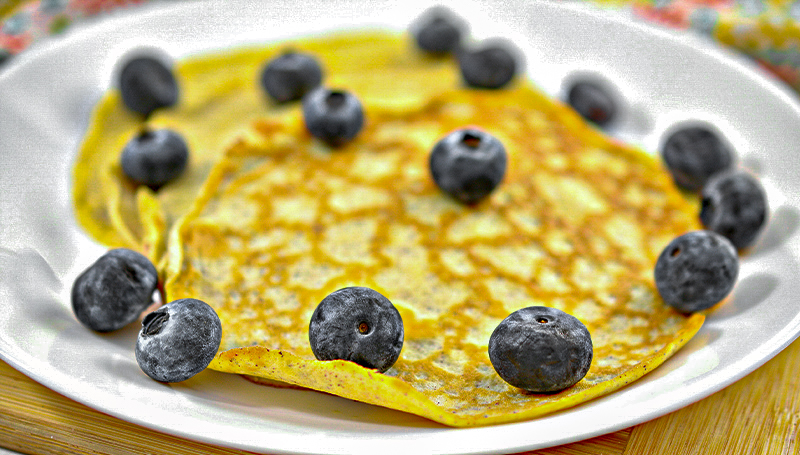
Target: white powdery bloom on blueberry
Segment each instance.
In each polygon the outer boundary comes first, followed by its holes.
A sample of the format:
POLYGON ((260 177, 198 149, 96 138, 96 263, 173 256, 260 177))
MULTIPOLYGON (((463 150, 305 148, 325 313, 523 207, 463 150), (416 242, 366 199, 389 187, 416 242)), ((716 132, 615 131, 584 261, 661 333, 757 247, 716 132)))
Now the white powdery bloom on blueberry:
POLYGON ((462 78, 469 87, 489 89, 499 89, 509 84, 519 70, 518 57, 520 53, 510 41, 495 39, 481 42, 476 48, 460 49, 457 56, 462 78))
POLYGON ((178 87, 177 82, 170 68, 156 58, 145 56, 133 58, 125 63, 119 77, 119 87, 124 104, 133 111, 148 116, 156 109, 171 106, 177 103, 178 97, 178 87))
POLYGON ((601 127, 605 126, 612 122, 616 115, 616 105, 611 95, 599 84, 591 81, 579 81, 572 85, 569 90, 567 96, 568 103, 583 117, 601 127))
POLYGON ((436 144, 430 153, 429 166, 433 180, 445 192, 464 204, 475 204, 489 195, 500 183, 505 175, 507 164, 507 154, 501 142, 493 136, 477 128, 466 128, 451 133, 436 144))
POLYGON ((215 311, 205 302, 195 299, 186 298, 173 301, 146 316, 143 321, 136 345, 135 354, 137 362, 142 370, 153 379, 163 382, 179 382, 189 379, 207 367, 215 356, 220 346, 222 333, 221 322, 215 311))
POLYGON ((336 291, 325 297, 316 308, 311 318, 309 326, 309 340, 313 353, 318 360, 349 360, 362 366, 384 372, 390 368, 398 359, 404 342, 404 331, 402 318, 396 308, 386 297, 370 288, 362 287, 348 287, 336 291))
POLYGON ((737 249, 743 249, 753 244, 765 225, 768 217, 768 205, 765 191, 757 179, 745 171, 733 171, 718 174, 712 177, 703 188, 700 218, 705 228, 722 235, 731 241, 737 249))
POLYGON ((664 161, 678 186, 691 191, 700 191, 711 176, 717 173, 731 168, 734 162, 734 155, 722 140, 711 130, 702 126, 694 126, 680 129, 671 134, 664 143, 661 153, 664 161))
POLYGON ((588 372, 593 356, 593 346, 589 330, 574 316, 554 308, 538 306, 533 306, 516 311, 503 320, 492 333, 488 346, 488 352, 491 363, 500 377, 511 385, 531 392, 542 393, 556 392, 572 386, 582 379, 588 372))
POLYGON ((71 300, 73 311, 80 322, 94 331, 107 332, 117 330, 133 322, 152 302, 152 297, 158 285, 158 277, 157 270, 148 258, 132 250, 119 248, 110 250, 78 276, 73 285, 71 292, 71 300))
POLYGON ((121 155, 120 162, 124 174, 137 184, 145 185, 155 190, 179 177, 186 168, 189 157, 188 147, 182 136, 173 131, 164 129, 144 130, 126 144, 121 155))
POLYGON ((309 92, 320 85, 323 77, 321 66, 313 56, 292 51, 288 51, 269 61, 262 71, 260 80, 262 87, 272 99, 279 103, 283 103, 300 99, 309 92))
POLYGON ((657 260, 654 272, 655 281, 658 292, 667 304, 684 313, 691 313, 708 309, 723 300, 732 290, 738 277, 739 265, 736 249, 728 239, 714 232, 705 230, 687 232, 676 238, 667 245, 657 260))
POLYGON ((364 122, 364 116, 362 104, 354 94, 341 90, 333 90, 320 87, 303 96, 302 105, 303 115, 306 126, 311 135, 333 146, 340 146, 352 140, 362 129, 364 122))
POLYGON ((423 13, 410 27, 410 31, 418 47, 425 52, 436 55, 442 55, 457 51, 460 47, 462 38, 467 30, 467 26, 465 22, 448 8, 441 6, 434 6, 423 13))

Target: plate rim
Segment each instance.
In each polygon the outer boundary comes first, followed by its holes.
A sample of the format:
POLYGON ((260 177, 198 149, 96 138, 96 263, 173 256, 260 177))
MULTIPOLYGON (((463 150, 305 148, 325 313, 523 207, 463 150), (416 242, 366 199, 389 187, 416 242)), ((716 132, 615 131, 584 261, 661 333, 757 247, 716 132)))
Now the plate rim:
MULTIPOLYGON (((693 35, 657 27, 651 24, 637 21, 633 22, 618 12, 613 12, 590 5, 567 2, 559 4, 551 3, 548 7, 565 9, 602 18, 624 26, 635 27, 649 34, 654 34, 679 44, 699 49, 706 55, 734 68, 738 73, 746 76, 781 99, 784 103, 791 107, 800 119, 800 108, 796 94, 775 79, 767 77, 765 72, 758 70, 742 56, 693 35)), ((38 43, 6 64, 6 68, 0 72, 0 85, 13 72, 59 47, 68 45, 70 41, 82 39, 85 34, 98 32, 105 28, 110 28, 119 23, 150 14, 162 14, 162 10, 185 9, 212 2, 205 0, 197 0, 178 5, 163 3, 146 4, 129 13, 125 11, 97 21, 92 21, 77 26, 63 37, 58 37, 38 43)), ((786 328, 774 335, 773 339, 779 340, 767 355, 752 353, 738 363, 747 363, 747 367, 728 377, 728 381, 716 382, 714 387, 703 389, 709 392, 701 396, 693 396, 659 411, 660 417, 704 398, 739 380, 764 364, 793 342, 800 334, 800 314, 795 318, 794 331, 786 328), (755 362, 744 362, 751 357, 759 357, 755 362)), ((64 375, 62 381, 56 381, 51 377, 41 376, 38 371, 5 350, 0 350, 0 356, 13 367, 32 379, 76 401, 124 420, 159 431, 165 431, 160 427, 153 426, 149 422, 97 408, 95 403, 84 402, 81 396, 64 392, 57 387, 64 382, 76 382, 75 378, 64 375)), ((547 445, 506 447, 496 453, 504 453, 510 450, 530 450, 577 441, 620 430, 633 425, 617 422, 580 436, 568 437, 547 445)), ((192 432, 177 432, 170 430, 171 434, 212 444, 251 450, 269 450, 276 453, 300 453, 273 448, 230 445, 213 437, 203 438, 192 432)), ((530 422, 520 422, 501 426, 523 425, 530 422)), ((477 428, 451 430, 457 431, 480 430, 477 428)), ((727 369, 734 369, 731 364, 727 369)), ((470 451, 462 453, 479 453, 470 451)))

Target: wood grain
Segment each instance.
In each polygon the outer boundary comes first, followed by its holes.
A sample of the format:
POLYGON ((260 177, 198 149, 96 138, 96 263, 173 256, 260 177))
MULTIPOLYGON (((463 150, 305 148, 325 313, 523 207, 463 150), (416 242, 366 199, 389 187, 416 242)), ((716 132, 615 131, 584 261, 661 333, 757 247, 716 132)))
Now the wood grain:
POLYGON ((738 382, 701 401, 663 417, 634 427, 624 455, 669 455, 702 453, 726 455, 756 454, 761 455, 787 455, 800 454, 800 442, 798 436, 800 429, 800 340, 797 340, 769 362, 738 382))

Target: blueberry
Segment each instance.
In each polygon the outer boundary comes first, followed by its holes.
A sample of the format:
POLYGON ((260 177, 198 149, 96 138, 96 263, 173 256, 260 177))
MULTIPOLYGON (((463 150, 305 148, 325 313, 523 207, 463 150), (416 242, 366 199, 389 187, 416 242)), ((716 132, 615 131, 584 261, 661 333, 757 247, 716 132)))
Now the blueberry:
POLYGON ((700 126, 683 128, 671 134, 664 144, 662 151, 663 158, 677 185, 685 189, 693 191, 699 191, 713 174, 730 168, 734 160, 733 154, 723 142, 712 131, 700 126))
POLYGON ((308 92, 320 85, 322 78, 322 70, 316 59, 309 55, 288 51, 270 61, 264 68, 261 74, 261 84, 265 91, 278 103, 282 103, 301 99, 308 92))
POLYGON ((134 58, 125 63, 120 74, 119 86, 124 104, 130 109, 147 116, 154 110, 176 104, 178 97, 178 86, 172 71, 159 60, 151 57, 142 56, 134 58))
POLYGON ((463 80, 469 86, 477 88, 497 89, 503 87, 511 81, 517 72, 517 62, 510 45, 504 42, 483 43, 479 48, 471 50, 467 49, 459 52, 458 61, 463 80))
POLYGON ((521 309, 511 314, 498 325, 491 335, 488 346, 490 361, 500 377, 513 386, 532 392, 542 393, 559 391, 572 386, 582 379, 589 370, 593 356, 593 347, 589 331, 577 318, 560 310, 547 307, 535 306, 521 309))
POLYGON ((163 382, 179 382, 190 378, 206 368, 214 358, 220 346, 222 332, 220 319, 212 308, 201 300, 186 298, 173 301, 144 317, 138 337, 135 350, 136 359, 141 369, 153 379, 163 382))
POLYGON ((71 301, 74 312, 79 321, 91 329, 100 332, 107 332, 119 329, 134 321, 151 302, 158 283, 158 275, 155 267, 148 258, 132 250, 126 249, 112 249, 106 253, 77 277, 71 290, 71 301))
POLYGON ((466 27, 462 20, 448 9, 444 7, 438 6, 430 9, 421 15, 411 27, 411 32, 418 47, 428 53, 440 55, 455 51, 459 48, 463 32, 466 27))
POLYGON ((506 170, 507 158, 505 149, 498 139, 483 131, 474 128, 460 129, 449 134, 435 145, 430 155, 429 165, 433 179, 441 189, 463 203, 468 204, 474 204, 489 195, 499 184, 503 178, 506 170))
POLYGON ((188 161, 188 148, 183 138, 178 134, 170 130, 161 129, 143 131, 127 143, 121 155, 121 166, 124 173, 137 184, 142 184, 157 189, 180 175, 184 170, 188 161))
POLYGON ((302 104, 305 123, 307 128, 312 135, 334 146, 339 146, 351 140, 359 133, 363 126, 364 118, 362 106, 359 100, 351 93, 339 90, 332 90, 321 87, 308 93, 303 99, 302 104))
POLYGON ((718 174, 711 178, 702 189, 702 202, 700 218, 705 228, 727 237, 738 250, 748 247, 755 241, 765 224, 768 216, 768 207, 765 193, 759 182, 751 175, 742 171, 735 171, 718 174))
POLYGON ((322 360, 342 359, 351 361, 365 367, 383 372, 389 369, 398 359, 403 345, 404 333, 403 322, 398 311, 388 299, 376 291, 365 287, 348 287, 336 291, 325 297, 316 308, 311 318, 309 328, 309 339, 312 350, 317 359, 322 360))
POLYGON ((727 296, 733 288, 738 275, 739 265, 736 250, 729 240, 714 232, 705 230, 687 232, 668 244, 657 260, 654 272, 657 290, 667 304, 684 313, 690 313, 707 309, 715 305, 727 296))
POLYGON ((608 125, 614 119, 616 112, 616 106, 614 101, 607 91, 597 84, 592 82, 585 81, 573 84, 569 90, 567 98, 568 102, 581 116, 601 127, 608 125))

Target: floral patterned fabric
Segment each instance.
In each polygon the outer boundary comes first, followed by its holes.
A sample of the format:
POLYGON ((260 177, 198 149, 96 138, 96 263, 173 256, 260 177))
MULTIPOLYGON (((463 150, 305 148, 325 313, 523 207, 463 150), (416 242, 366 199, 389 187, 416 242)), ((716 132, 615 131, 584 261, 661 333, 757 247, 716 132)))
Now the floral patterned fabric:
MULTIPOLYGON (((669 27, 694 30, 753 58, 757 63, 782 79, 796 90, 800 92, 800 0, 588 0, 613 8, 630 9, 638 16, 669 27)), ((0 64, 38 39, 62 32, 73 23, 87 17, 103 14, 114 9, 143 3, 149 0, 23 0, 0 17, 0 64)))
POLYGON ((800 0, 647 0, 632 3, 631 7, 637 15, 672 27, 695 30, 725 45, 738 50, 754 59, 757 63, 782 79, 796 90, 800 92, 800 0))
POLYGON ((73 23, 87 17, 95 16, 122 7, 143 3, 148 0, 36 0, 22 2, 8 14, 0 18, 0 62, 4 61, 28 47, 33 42, 40 38, 60 33, 73 23))

